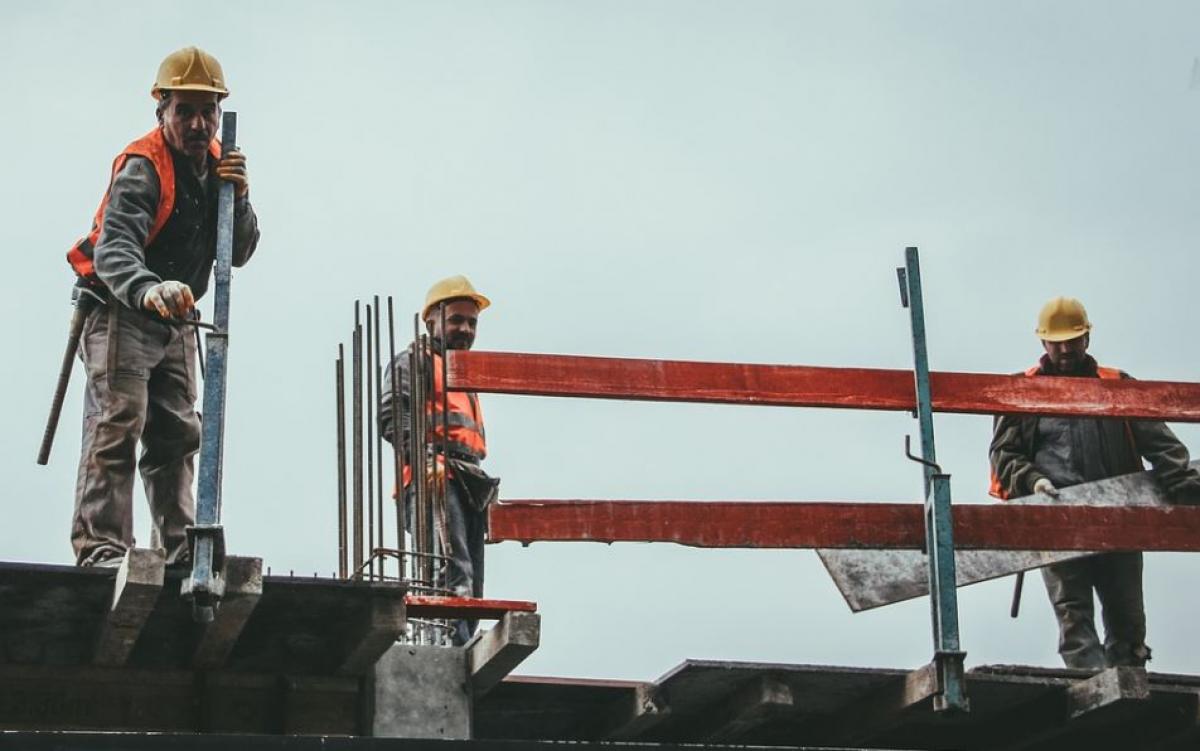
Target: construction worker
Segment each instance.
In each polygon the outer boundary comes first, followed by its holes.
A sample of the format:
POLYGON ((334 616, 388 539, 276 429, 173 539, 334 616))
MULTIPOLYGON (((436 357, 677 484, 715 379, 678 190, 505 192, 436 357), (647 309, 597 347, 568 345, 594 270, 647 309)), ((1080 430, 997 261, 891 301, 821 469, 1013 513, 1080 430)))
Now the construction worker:
MULTIPOLYGON (((475 340, 479 313, 490 305, 488 298, 477 292, 465 276, 452 276, 436 283, 428 290, 422 313, 431 342, 424 393, 430 396, 423 405, 428 418, 428 431, 423 444, 429 469, 426 481, 433 488, 445 480, 445 510, 433 509, 434 515, 443 515, 449 559, 445 579, 446 588, 461 597, 483 597, 484 555, 488 505, 497 497, 499 480, 488 476, 479 466, 487 454, 484 422, 477 394, 468 392, 444 392, 441 351, 471 349, 475 340), (443 420, 443 402, 448 406, 448 416, 443 420)), ((381 434, 387 441, 394 442, 392 407, 392 378, 400 378, 398 392, 401 397, 401 444, 405 452, 411 452, 411 403, 410 350, 393 360, 381 384, 382 398, 379 410, 381 434)), ((477 622, 460 620, 453 623, 452 644, 464 645, 474 632, 477 622)), ((409 467, 405 465, 403 482, 406 511, 412 515, 414 485, 409 467)))
POLYGON ((79 467, 71 538, 78 566, 117 565, 133 544, 132 495, 136 445, 141 441, 140 469, 151 512, 155 543, 165 549, 169 565, 188 561, 185 528, 194 522, 193 460, 200 443, 200 420, 195 410, 197 351, 193 328, 179 324, 193 319, 196 302, 205 294, 215 256, 217 195, 222 180, 235 185, 234 266, 248 261, 260 237, 250 198, 245 156, 235 150, 222 159, 216 138, 222 101, 229 94, 222 68, 215 58, 194 46, 169 54, 162 62, 150 94, 156 101, 157 126, 130 144, 114 159, 110 182, 89 232, 67 254, 85 292, 103 302, 92 309, 85 322, 79 351, 87 373, 81 461, 79 467))
MULTIPOLYGON (((990 449, 990 460, 993 474, 992 495, 1003 498, 1039 493, 1052 500, 1062 488, 1144 470, 1143 458, 1151 464, 1154 476, 1172 500, 1191 503, 1200 495, 1200 475, 1189 468, 1189 451, 1163 422, 1040 416, 1001 416, 996 419, 990 449)), ((1152 653, 1145 642, 1146 630, 1142 581, 1143 556, 1139 551, 1100 554, 1043 567, 1044 582, 1059 625, 1059 652, 1067 668, 1099 669, 1114 666, 1144 666, 1152 653), (1095 627, 1093 590, 1100 599, 1106 635, 1102 644, 1095 627)), ((1045 350, 1038 364, 1025 371, 1026 376, 1122 379, 1131 377, 1122 371, 1100 366, 1088 353, 1092 326, 1082 302, 1059 296, 1047 302, 1040 312, 1036 331, 1045 350)))

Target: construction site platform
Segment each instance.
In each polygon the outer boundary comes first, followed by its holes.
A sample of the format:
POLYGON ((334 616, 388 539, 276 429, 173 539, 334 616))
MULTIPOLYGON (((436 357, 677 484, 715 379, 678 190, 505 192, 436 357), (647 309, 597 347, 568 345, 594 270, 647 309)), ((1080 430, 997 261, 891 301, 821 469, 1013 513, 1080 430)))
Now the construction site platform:
POLYGON ((612 740, 674 744, 743 744, 760 746, 895 749, 1194 749, 1200 746, 1200 676, 1150 673, 1138 668, 1114 668, 1100 672, 1013 666, 986 666, 967 671, 968 713, 947 715, 933 712, 929 667, 913 671, 820 666, 704 661, 686 661, 654 682, 595 681, 511 676, 494 689, 475 708, 475 737, 497 739, 612 740))

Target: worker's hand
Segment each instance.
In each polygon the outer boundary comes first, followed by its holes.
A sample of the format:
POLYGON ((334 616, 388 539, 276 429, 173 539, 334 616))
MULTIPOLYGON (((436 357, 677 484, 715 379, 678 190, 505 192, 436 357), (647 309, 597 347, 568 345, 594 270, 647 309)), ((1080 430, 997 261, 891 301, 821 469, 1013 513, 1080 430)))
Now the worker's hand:
POLYGON ((245 156, 235 148, 220 160, 216 167, 216 175, 224 180, 231 182, 235 185, 235 193, 238 198, 246 197, 249 190, 249 182, 245 156))
POLYGON ((1035 494, 1043 494, 1052 498, 1057 498, 1059 495, 1059 491, 1048 478, 1043 477, 1036 481, 1033 488, 1035 494))
POLYGON ((444 466, 441 461, 434 459, 429 462, 426 467, 426 475, 428 483, 441 483, 444 473, 444 466))
POLYGON ((168 280, 154 285, 146 292, 143 298, 143 307, 157 314, 165 319, 185 319, 189 317, 195 306, 195 299, 189 286, 180 282, 168 280))

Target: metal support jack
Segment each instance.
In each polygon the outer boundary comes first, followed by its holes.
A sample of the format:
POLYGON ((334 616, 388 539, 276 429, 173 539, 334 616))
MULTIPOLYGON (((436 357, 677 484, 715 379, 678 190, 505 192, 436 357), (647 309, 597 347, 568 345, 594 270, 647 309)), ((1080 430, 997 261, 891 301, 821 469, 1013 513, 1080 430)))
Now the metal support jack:
POLYGON ((944 473, 936 462, 929 369, 918 251, 917 247, 907 247, 905 254, 905 267, 897 269, 902 306, 909 309, 913 344, 916 399, 915 416, 918 420, 921 440, 921 457, 915 457, 905 449, 908 456, 923 465, 926 550, 928 561, 937 692, 934 697, 934 710, 941 712, 968 712, 969 703, 965 690, 964 663, 965 654, 960 647, 949 475, 944 473))
MULTIPOLYGON (((192 562, 192 574, 182 582, 182 596, 192 602, 194 619, 200 623, 211 623, 225 591, 225 539, 220 521, 221 491, 231 269, 233 256, 234 184, 222 181, 218 196, 216 255, 214 267, 214 328, 206 334, 207 362, 208 369, 204 384, 203 415, 197 495, 196 522, 186 529, 192 562)), ((224 112, 222 123, 222 157, 236 147, 236 112, 224 112)))

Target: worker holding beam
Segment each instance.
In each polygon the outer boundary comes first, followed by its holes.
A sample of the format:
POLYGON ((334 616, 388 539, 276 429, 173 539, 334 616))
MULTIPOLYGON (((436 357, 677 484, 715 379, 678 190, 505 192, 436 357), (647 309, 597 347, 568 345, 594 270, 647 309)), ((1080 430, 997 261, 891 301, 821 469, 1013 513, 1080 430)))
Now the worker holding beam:
MULTIPOLYGON (((497 498, 499 480, 488 475, 479 465, 487 454, 483 415, 477 394, 470 392, 449 392, 445 388, 443 359, 448 350, 470 350, 475 340, 480 312, 491 304, 489 299, 477 291, 465 276, 453 276, 437 282, 428 291, 421 315, 430 339, 430 351, 424 353, 422 394, 428 395, 423 406, 427 427, 426 436, 416 447, 426 453, 427 485, 444 488, 444 508, 432 509, 439 518, 438 524, 444 531, 444 555, 448 557, 444 583, 454 596, 482 598, 484 581, 484 551, 487 523, 487 507, 497 498)), ((396 432, 393 417, 393 379, 398 379, 398 396, 402 401, 400 434, 402 450, 410 459, 404 465, 402 482, 407 516, 412 517, 415 489, 410 465, 412 458, 412 409, 423 405, 412 405, 411 348, 392 361, 382 382, 379 412, 381 433, 386 441, 395 444, 396 432)), ((457 646, 465 644, 475 631, 476 621, 460 620, 452 623, 451 643, 457 646)))
MULTIPOLYGON (((1200 474, 1188 467, 1189 451, 1163 422, 1015 415, 997 417, 989 454, 993 474, 991 494, 1002 499, 1040 493, 1052 501, 1062 488, 1144 470, 1143 458, 1151 464, 1153 474, 1172 500, 1193 503, 1200 497, 1200 474)), ((1152 653, 1146 643, 1146 622, 1143 598, 1141 552, 1119 552, 1093 555, 1043 567, 1045 585, 1059 625, 1059 652, 1066 667, 1094 669, 1116 666, 1144 666, 1152 653), (1094 594, 1100 598, 1105 635, 1102 643, 1094 625, 1094 594)), ((1038 364, 1025 371, 1025 376, 1123 379, 1131 377, 1123 371, 1100 366, 1088 352, 1092 325, 1081 301, 1059 296, 1046 303, 1040 313, 1036 331, 1045 350, 1038 364)))
POLYGON ((207 289, 216 251, 218 190, 222 180, 235 184, 234 265, 244 265, 253 253, 259 238, 257 218, 251 206, 245 156, 236 150, 221 159, 217 133, 222 101, 229 94, 222 68, 214 57, 194 46, 169 54, 162 62, 150 94, 156 101, 157 127, 127 146, 114 160, 109 184, 88 234, 71 247, 67 258, 79 278, 78 287, 96 303, 83 320, 78 352, 87 372, 82 444, 71 538, 78 566, 117 566, 133 545, 132 496, 136 446, 143 445, 139 466, 151 510, 153 531, 170 564, 184 564, 189 553, 184 529, 194 521, 193 462, 200 443, 200 419, 195 409, 197 345, 192 324, 195 306, 207 289))

